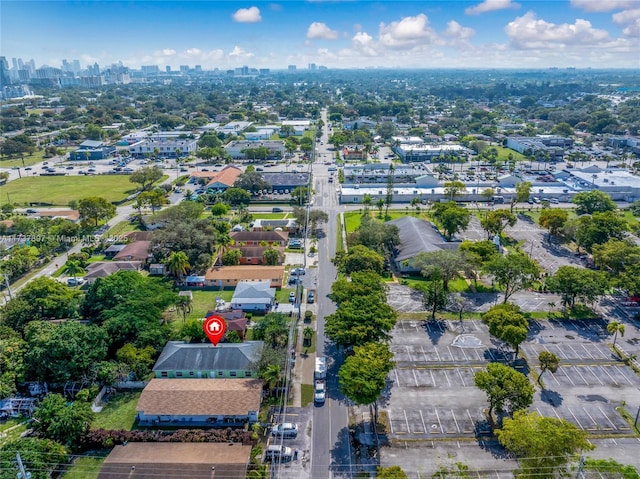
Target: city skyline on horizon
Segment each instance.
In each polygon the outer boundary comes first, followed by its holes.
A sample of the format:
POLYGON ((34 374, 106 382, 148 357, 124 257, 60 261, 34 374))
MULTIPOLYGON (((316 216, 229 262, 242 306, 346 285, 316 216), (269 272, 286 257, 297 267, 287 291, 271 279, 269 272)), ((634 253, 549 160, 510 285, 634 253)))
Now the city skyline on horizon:
POLYGON ((103 68, 119 62, 132 69, 139 69, 144 65, 157 65, 162 72, 168 66, 177 71, 181 65, 201 65, 203 70, 227 70, 245 66, 283 71, 291 64, 304 71, 310 63, 333 69, 391 68, 414 69, 469 69, 604 68, 640 68, 640 0, 552 0, 515 2, 511 0, 459 1, 350 1, 216 2, 150 2, 92 1, 80 3, 63 1, 10 1, 2 1, 2 55, 10 59, 16 57, 60 69, 63 60, 80 60, 83 67, 97 63, 103 68))

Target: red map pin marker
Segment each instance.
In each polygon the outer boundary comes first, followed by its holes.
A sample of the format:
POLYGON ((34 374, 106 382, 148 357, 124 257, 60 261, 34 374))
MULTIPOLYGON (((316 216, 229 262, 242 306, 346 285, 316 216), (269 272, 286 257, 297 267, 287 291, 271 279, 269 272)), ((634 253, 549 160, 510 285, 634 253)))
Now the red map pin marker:
POLYGON ((214 346, 218 346, 217 345, 224 335, 226 330, 226 323, 224 319, 219 316, 213 315, 207 317, 204 322, 203 327, 205 333, 214 346))

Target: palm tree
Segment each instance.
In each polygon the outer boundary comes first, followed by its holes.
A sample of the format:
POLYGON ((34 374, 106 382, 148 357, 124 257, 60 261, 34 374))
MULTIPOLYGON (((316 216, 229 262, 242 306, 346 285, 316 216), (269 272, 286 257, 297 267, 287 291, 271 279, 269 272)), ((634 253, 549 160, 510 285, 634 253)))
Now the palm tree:
POLYGON ((624 335, 625 330, 625 326, 621 323, 617 321, 612 321, 608 323, 607 328, 606 328, 609 333, 614 335, 613 347, 615 348, 617 336, 619 332, 622 338, 624 335))
POLYGON ((180 251, 173 251, 170 255, 166 262, 166 265, 170 273, 176 278, 180 278, 186 274, 191 267, 189 260, 187 256, 184 252, 180 251))
POLYGON ((66 266, 65 270, 66 274, 71 275, 77 283, 77 274, 83 271, 83 269, 80 264, 77 260, 68 260, 65 266, 66 266))
POLYGON ((303 331, 303 335, 304 341, 306 346, 311 346, 311 342, 314 334, 315 334, 315 331, 310 327, 305 327, 303 331))
POLYGON ((181 311, 183 319, 183 325, 186 320, 186 316, 192 312, 192 300, 190 296, 178 296, 175 304, 177 308, 181 311))
POLYGON ((268 391, 269 396, 271 392, 276 386, 279 382, 281 378, 281 370, 280 365, 276 364, 269 364, 262 374, 262 378, 268 391))

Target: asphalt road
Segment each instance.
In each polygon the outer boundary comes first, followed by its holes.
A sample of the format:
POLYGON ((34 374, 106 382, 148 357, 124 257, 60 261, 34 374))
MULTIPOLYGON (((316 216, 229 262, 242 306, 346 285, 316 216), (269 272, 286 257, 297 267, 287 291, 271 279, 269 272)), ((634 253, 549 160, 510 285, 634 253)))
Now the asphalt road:
MULTIPOLYGON (((323 479, 337 477, 350 477, 352 460, 348 431, 348 408, 340 393, 337 378, 337 371, 341 362, 331 347, 327 347, 324 331, 325 316, 335 312, 335 306, 327 296, 336 277, 337 271, 331 260, 335 255, 337 239, 337 226, 339 207, 335 187, 336 183, 329 183, 328 179, 330 175, 327 165, 322 164, 333 155, 328 149, 328 128, 326 125, 321 145, 316 144, 316 160, 313 167, 314 208, 326 211, 329 217, 328 223, 324 226, 326 235, 318 241, 319 257, 317 295, 318 310, 317 321, 317 356, 324 355, 328 357, 328 365, 327 400, 322 407, 314 407, 311 452, 311 479, 323 479)), ((323 112, 323 122, 327 123, 326 112, 323 112)))

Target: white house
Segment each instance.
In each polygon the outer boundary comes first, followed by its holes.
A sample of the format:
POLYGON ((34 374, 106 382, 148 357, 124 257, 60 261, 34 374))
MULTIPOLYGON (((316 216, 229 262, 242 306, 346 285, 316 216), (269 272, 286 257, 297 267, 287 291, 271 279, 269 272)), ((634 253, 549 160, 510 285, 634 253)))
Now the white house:
POLYGON ((254 282, 240 281, 235 290, 231 302, 231 308, 246 311, 267 311, 271 309, 275 301, 275 288, 270 287, 270 281, 254 282))

